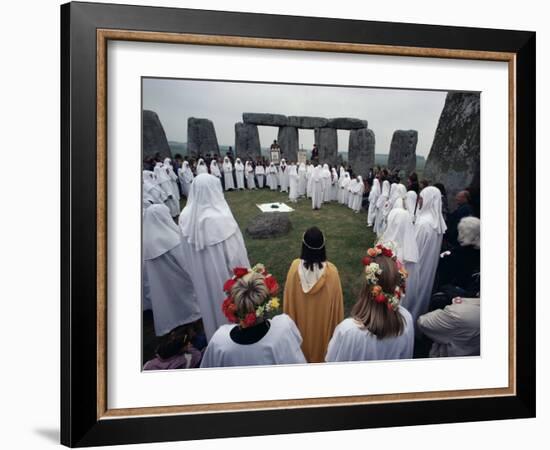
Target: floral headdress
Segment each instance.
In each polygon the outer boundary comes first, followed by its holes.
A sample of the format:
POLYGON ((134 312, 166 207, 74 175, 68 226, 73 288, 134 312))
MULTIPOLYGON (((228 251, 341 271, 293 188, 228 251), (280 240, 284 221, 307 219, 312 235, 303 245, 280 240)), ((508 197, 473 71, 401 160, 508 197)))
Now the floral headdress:
POLYGON ((376 246, 367 250, 367 255, 362 260, 365 270, 365 277, 369 285, 371 285, 370 294, 375 302, 380 303, 386 303, 389 309, 396 311, 399 306, 401 298, 405 293, 405 282, 408 274, 402 263, 398 260, 393 249, 390 245, 386 246, 378 243, 376 246), (375 262, 375 258, 380 255, 391 258, 396 264, 400 277, 400 282, 391 293, 384 292, 382 287, 378 283, 379 277, 382 273, 380 266, 375 262))
POLYGON ((280 300, 275 296, 279 290, 279 286, 277 281, 273 275, 269 274, 263 264, 256 264, 252 269, 241 267, 237 267, 233 269, 234 275, 224 283, 223 289, 227 296, 222 305, 222 310, 227 319, 231 322, 239 324, 243 328, 250 327, 256 324, 259 319, 276 310, 280 307, 280 300), (262 276, 265 285, 269 291, 269 295, 263 303, 256 307, 255 311, 242 315, 238 310, 231 293, 232 289, 237 281, 237 280, 250 273, 256 273, 262 276))

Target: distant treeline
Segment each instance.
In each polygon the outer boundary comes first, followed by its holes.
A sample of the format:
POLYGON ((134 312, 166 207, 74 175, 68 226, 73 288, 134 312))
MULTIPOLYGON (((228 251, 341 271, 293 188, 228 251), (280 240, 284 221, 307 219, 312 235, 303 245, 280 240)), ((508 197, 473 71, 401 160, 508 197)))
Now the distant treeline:
MULTIPOLYGON (((187 144, 185 143, 173 141, 168 141, 169 145, 171 149, 173 155, 180 153, 184 157, 187 153, 187 144)), ((386 166, 388 158, 388 154, 375 154, 375 165, 386 166)), ((417 155, 416 157, 417 161, 417 169, 423 169, 425 164, 425 157, 417 155)), ((223 155, 229 150, 229 146, 225 145, 220 145, 220 154, 223 155)), ((265 157, 269 157, 269 148, 261 148, 262 153, 265 157)), ((348 161, 348 152, 340 152, 344 161, 348 161)))

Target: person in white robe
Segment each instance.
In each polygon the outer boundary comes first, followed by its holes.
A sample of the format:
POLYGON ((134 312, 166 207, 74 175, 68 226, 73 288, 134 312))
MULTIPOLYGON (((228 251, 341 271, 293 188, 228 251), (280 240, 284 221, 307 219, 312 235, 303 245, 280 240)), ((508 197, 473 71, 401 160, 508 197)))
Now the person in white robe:
POLYGON ((351 205, 351 209, 356 213, 360 213, 362 206, 363 195, 365 187, 362 177, 359 175, 357 178, 357 182, 352 191, 353 199, 351 205))
POLYGON ((258 185, 258 188, 262 189, 264 186, 265 176, 266 172, 265 168, 262 163, 257 163, 255 169, 255 173, 258 185))
POLYGON ((374 226, 373 230, 378 236, 382 235, 385 229, 384 211, 384 207, 386 203, 389 199, 390 188, 390 184, 388 180, 384 180, 382 184, 382 190, 377 200, 376 205, 376 210, 374 226))
POLYGON ((418 327, 433 343, 429 353, 430 357, 480 356, 480 298, 467 298, 455 297, 451 304, 442 309, 437 309, 421 316, 418 319, 418 327))
POLYGON ((192 323, 200 318, 201 314, 191 278, 188 272, 191 261, 184 256, 180 231, 170 215, 169 209, 164 205, 152 205, 144 211, 143 222, 143 269, 146 275, 147 289, 152 306, 155 332, 156 336, 163 336, 180 325, 192 323))
POLYGON ((278 181, 277 168, 273 162, 271 162, 266 171, 267 173, 267 185, 269 186, 270 190, 277 190, 278 186, 278 181))
POLYGON ((346 206, 347 204, 348 208, 352 209, 352 207, 354 199, 354 192, 357 186, 358 182, 357 178, 353 178, 348 185, 347 190, 347 201, 346 206))
POLYGON ((338 201, 339 184, 338 183, 339 181, 337 172, 335 168, 331 168, 331 181, 330 196, 330 200, 333 201, 338 201))
POLYGON ((181 197, 179 188, 178 183, 178 176, 174 171, 171 162, 170 158, 165 158, 163 165, 163 168, 165 168, 171 182, 172 194, 176 199, 179 203, 181 197))
POLYGON ((413 357, 414 340, 414 324, 412 316, 400 303, 402 296, 404 284, 400 271, 399 263, 389 256, 381 255, 371 255, 374 248, 367 250, 370 262, 365 267, 365 278, 357 301, 351 310, 350 317, 342 321, 335 329, 329 343, 325 359, 328 362, 404 359, 409 359, 413 357), (378 271, 369 272, 369 268, 374 269, 373 263, 378 271))
POLYGON ((312 190, 313 176, 315 168, 314 168, 313 164, 308 164, 306 167, 306 192, 307 198, 311 198, 312 196, 312 190))
POLYGON ((306 360, 301 349, 302 338, 298 329, 290 317, 284 313, 275 317, 269 321, 270 325, 269 331, 260 341, 250 344, 243 345, 232 340, 231 331, 236 325, 224 325, 220 327, 210 341, 207 347, 201 363, 201 368, 216 367, 227 367, 261 365, 294 364, 307 364, 306 360))
POLYGON ((387 226, 383 235, 379 238, 377 242, 382 244, 387 247, 392 248, 396 255, 398 260, 405 265, 406 270, 411 273, 412 269, 412 264, 418 263, 418 250, 414 226, 410 220, 408 212, 402 209, 396 208, 389 213, 387 221, 387 226))
POLYGON ((153 172, 148 170, 144 170, 142 175, 143 179, 142 197, 143 203, 143 209, 144 209, 153 204, 164 204, 168 199, 168 194, 158 186, 155 176, 153 172))
POLYGON ((281 192, 288 192, 289 186, 289 175, 288 166, 285 159, 281 159, 281 163, 278 170, 278 178, 281 192))
POLYGON ((225 297, 223 290, 223 283, 232 276, 232 268, 237 267, 250 267, 243 236, 224 197, 222 188, 217 178, 209 174, 201 174, 195 178, 192 184, 187 204, 180 214, 179 225, 183 235, 182 246, 187 261, 191 262, 189 271, 194 285, 202 317, 207 340, 211 338, 216 330, 227 321, 221 310, 221 304, 225 297))
POLYGON ((178 216, 180 209, 179 201, 174 197, 173 191, 173 187, 172 182, 167 172, 166 168, 163 167, 162 163, 157 162, 155 166, 154 171, 155 177, 157 181, 157 185, 168 195, 168 199, 165 202, 169 209, 172 217, 178 216))
POLYGON ((344 175, 346 171, 344 167, 341 165, 340 164, 339 173, 339 178, 342 178, 344 175))
POLYGON ((292 162, 288 169, 289 185, 289 201, 296 203, 299 195, 298 190, 299 181, 299 177, 296 165, 292 162))
POLYGON ((225 189, 226 191, 235 189, 235 187, 233 177, 233 165, 227 155, 224 159, 222 167, 224 176, 224 183, 225 189))
POLYGON ((372 187, 369 193, 369 204, 367 222, 368 227, 373 226, 376 214, 376 203, 379 196, 381 194, 380 183, 378 178, 374 178, 372 187))
POLYGON ((194 177, 191 169, 189 165, 188 161, 183 161, 182 166, 178 171, 178 175, 183 194, 183 195, 188 198, 190 186, 192 182, 194 177))
POLYGON ((414 326, 410 313, 404 308, 400 306, 399 313, 403 316, 405 324, 403 333, 398 336, 380 339, 361 324, 352 318, 348 318, 341 322, 335 329, 332 337, 329 343, 325 360, 331 362, 392 360, 399 359, 412 359, 414 346, 414 326))
POLYGON ((405 206, 405 207, 409 214, 412 223, 415 223, 417 204, 417 199, 418 197, 416 192, 411 190, 409 190, 406 195, 405 206))
POLYGON ((418 250, 418 262, 410 272, 407 284, 407 292, 402 304, 411 312, 415 323, 419 316, 425 314, 428 310, 440 254, 443 235, 447 228, 442 213, 441 193, 435 186, 428 186, 421 191, 415 226, 415 238, 418 250))
POLYGON ((250 161, 246 161, 245 166, 245 171, 247 187, 249 190, 256 189, 255 181, 254 176, 254 167, 253 167, 251 162, 250 161))
POLYGON ((216 159, 213 159, 210 164, 210 174, 216 177, 220 182, 221 184, 222 175, 216 159))
POLYGON ((323 201, 324 196, 323 189, 323 184, 322 167, 319 165, 315 167, 315 168, 311 178, 311 191, 312 205, 312 209, 316 210, 321 208, 323 201))
POLYGON ((300 163, 298 169, 298 196, 303 198, 306 194, 307 182, 307 173, 306 164, 304 163, 300 163))
POLYGON ((340 177, 339 182, 339 195, 338 202, 343 205, 347 205, 348 193, 348 188, 351 181, 350 177, 349 172, 344 172, 344 175, 340 177))
POLYGON ((397 208, 401 209, 405 209, 405 201, 407 193, 406 187, 402 184, 395 184, 392 190, 389 201, 389 210, 386 215, 386 221, 387 219, 387 214, 392 210, 397 208))
POLYGON ((269 320, 268 316, 280 307, 278 299, 271 296, 276 294, 270 291, 265 283, 264 275, 253 271, 233 280, 233 284, 229 289, 222 309, 226 310, 229 301, 233 307, 228 317, 234 324, 220 327, 210 341, 203 358, 201 367, 218 367, 307 363, 301 348, 302 340, 299 330, 291 318, 285 314, 278 315, 269 320))
POLYGON ((196 174, 198 175, 204 173, 208 173, 208 169, 205 162, 202 158, 200 158, 197 163, 196 170, 196 174))
POLYGON ((324 164, 322 170, 323 197, 323 202, 330 202, 331 200, 331 172, 329 167, 328 164, 324 164))
POLYGON ((237 189, 242 190, 245 188, 244 181, 244 172, 245 168, 240 158, 237 158, 235 162, 235 175, 236 179, 237 189))

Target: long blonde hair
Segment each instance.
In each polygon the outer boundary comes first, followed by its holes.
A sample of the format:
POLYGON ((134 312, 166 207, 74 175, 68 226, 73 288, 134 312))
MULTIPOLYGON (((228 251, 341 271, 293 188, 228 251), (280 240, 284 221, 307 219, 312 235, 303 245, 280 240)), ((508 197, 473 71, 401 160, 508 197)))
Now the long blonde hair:
MULTIPOLYGON (((401 335, 404 328, 404 320, 399 310, 395 311, 388 307, 387 303, 379 303, 375 301, 372 292, 372 285, 366 280, 361 290, 359 298, 351 310, 351 315, 354 320, 360 323, 379 339, 401 335)), ((395 261, 391 258, 383 255, 379 255, 372 259, 379 265, 382 272, 378 277, 378 283, 384 292, 389 293, 394 292, 395 288, 400 285, 400 276, 395 261)))

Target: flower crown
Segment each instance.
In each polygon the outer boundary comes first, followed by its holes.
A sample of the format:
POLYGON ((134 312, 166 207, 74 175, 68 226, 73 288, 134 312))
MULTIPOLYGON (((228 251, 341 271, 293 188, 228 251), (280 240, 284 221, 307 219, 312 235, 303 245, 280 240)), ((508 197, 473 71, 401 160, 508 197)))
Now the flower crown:
POLYGON ((234 275, 224 283, 223 290, 227 294, 227 298, 222 302, 222 310, 227 319, 231 322, 239 324, 243 328, 250 327, 256 324, 257 320, 276 310, 280 307, 280 300, 275 296, 279 290, 279 286, 277 281, 273 275, 269 274, 263 264, 256 264, 252 269, 241 267, 237 267, 233 269, 234 275), (257 273, 262 275, 264 283, 270 294, 263 303, 256 307, 255 311, 243 315, 239 313, 237 307, 231 294, 232 289, 237 281, 237 280, 250 273, 257 273))
POLYGON ((365 277, 368 284, 372 286, 370 292, 373 300, 378 303, 386 303, 388 308, 394 311, 398 309, 401 298, 405 293, 405 282, 408 274, 402 263, 398 260, 393 249, 390 245, 385 246, 381 244, 377 244, 376 246, 367 250, 367 255, 361 260, 365 268, 365 277), (397 285, 392 293, 386 293, 378 283, 382 270, 379 265, 373 260, 380 255, 391 258, 395 263, 400 276, 400 283, 397 285))

